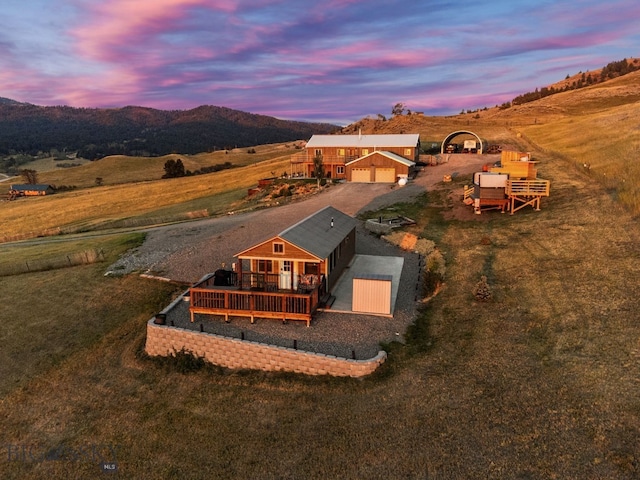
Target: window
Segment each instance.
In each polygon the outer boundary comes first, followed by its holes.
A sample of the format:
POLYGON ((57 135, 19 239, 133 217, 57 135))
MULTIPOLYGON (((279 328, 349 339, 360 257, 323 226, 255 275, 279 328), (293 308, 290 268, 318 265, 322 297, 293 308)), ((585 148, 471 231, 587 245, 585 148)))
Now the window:
POLYGON ((318 275, 318 264, 316 263, 305 262, 304 267, 304 273, 308 275, 309 274, 318 275))
POLYGON ((338 149, 338 156, 344 156, 345 154, 345 149, 341 148, 342 149, 338 149))
POLYGON ((405 148, 405 156, 410 157, 411 155, 411 149, 409 148, 405 148))
POLYGON ((258 272, 263 273, 268 273, 272 271, 272 261, 270 260, 258 260, 258 272))
POLYGON ((368 155, 369 151, 368 149, 362 149, 361 153, 361 157, 362 156, 368 155))
POLYGON ((339 174, 344 174, 344 166, 337 166, 336 169, 336 173, 339 174))
POLYGON ((315 154, 313 154, 317 157, 321 157, 322 155, 322 149, 315 149, 315 154))
POLYGON ((284 243, 276 242, 274 242, 273 245, 273 253, 276 254, 284 254, 284 243))

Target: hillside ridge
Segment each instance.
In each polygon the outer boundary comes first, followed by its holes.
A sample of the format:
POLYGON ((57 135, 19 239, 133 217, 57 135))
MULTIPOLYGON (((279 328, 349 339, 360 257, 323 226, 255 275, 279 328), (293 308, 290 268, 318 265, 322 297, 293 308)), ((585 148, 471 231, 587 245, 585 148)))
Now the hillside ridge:
POLYGON ((53 149, 61 151, 77 151, 79 156, 92 160, 109 155, 120 154, 136 156, 157 156, 177 152, 188 154, 207 152, 228 148, 261 145, 306 139, 314 133, 330 133, 338 129, 336 125, 285 120, 216 106, 204 105, 188 110, 159 110, 145 107, 131 106, 110 109, 80 108, 65 106, 41 106, 0 98, 0 156, 21 153, 35 156, 53 149))

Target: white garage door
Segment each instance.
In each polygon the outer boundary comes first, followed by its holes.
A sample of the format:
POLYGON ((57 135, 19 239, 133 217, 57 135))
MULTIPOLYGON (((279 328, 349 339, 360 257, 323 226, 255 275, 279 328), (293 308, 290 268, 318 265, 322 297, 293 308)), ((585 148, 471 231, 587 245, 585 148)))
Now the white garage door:
POLYGON ((362 182, 367 183, 371 181, 370 168, 352 168, 351 182, 362 182))
POLYGON ((395 168, 376 168, 375 175, 375 183, 395 183, 396 177, 395 168))

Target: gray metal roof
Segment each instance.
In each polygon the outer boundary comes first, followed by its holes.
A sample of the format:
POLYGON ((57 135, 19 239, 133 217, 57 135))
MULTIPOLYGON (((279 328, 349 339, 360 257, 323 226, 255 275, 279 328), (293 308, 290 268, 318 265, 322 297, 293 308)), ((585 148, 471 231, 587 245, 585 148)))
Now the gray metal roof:
POLYGON ((9 187, 13 190, 20 191, 26 191, 24 190, 33 191, 45 191, 53 187, 48 184, 14 184, 9 187))
POLYGON ((307 148, 330 147, 356 147, 365 148, 408 147, 406 148, 416 147, 419 141, 419 134, 383 134, 363 135, 356 134, 352 135, 313 135, 306 145, 307 148))
POLYGON ((416 163, 392 152, 384 151, 376 151, 346 163, 345 165, 350 165, 358 162, 364 159, 376 154, 380 154, 385 156, 397 162, 405 165, 410 167, 415 165, 416 163))
POLYGON ((327 206, 283 231, 277 236, 299 247, 321 259, 328 258, 331 253, 353 229, 357 223, 355 219, 330 206, 327 206))

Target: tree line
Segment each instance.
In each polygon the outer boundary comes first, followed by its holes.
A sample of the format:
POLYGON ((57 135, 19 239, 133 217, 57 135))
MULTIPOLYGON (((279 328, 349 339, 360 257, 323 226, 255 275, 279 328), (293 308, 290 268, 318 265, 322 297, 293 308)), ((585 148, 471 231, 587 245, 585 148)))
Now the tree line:
MULTIPOLYGON (((599 73, 586 73, 580 72, 582 76, 570 83, 566 83, 563 87, 555 88, 554 86, 537 88, 532 92, 525 93, 514 98, 511 102, 506 102, 499 107, 503 109, 516 105, 519 105, 537 100, 558 93, 582 88, 591 85, 603 82, 635 71, 640 70, 640 63, 624 59, 620 61, 611 62, 601 69, 599 73)), ((567 74, 566 81, 571 77, 567 74)))
POLYGON ((335 125, 282 120, 267 116, 247 113, 222 107, 204 106, 189 110, 164 111, 140 107, 127 107, 119 109, 91 109, 62 106, 46 107, 14 102, 0 102, 0 157, 26 155, 34 157, 54 149, 63 152, 77 152, 78 156, 91 160, 118 154, 133 156, 160 156, 172 153, 195 154, 223 149, 284 142, 308 138, 315 133, 331 133, 339 129, 335 125))

